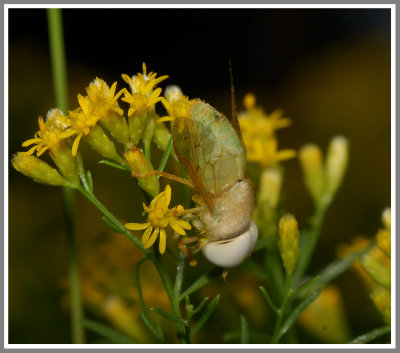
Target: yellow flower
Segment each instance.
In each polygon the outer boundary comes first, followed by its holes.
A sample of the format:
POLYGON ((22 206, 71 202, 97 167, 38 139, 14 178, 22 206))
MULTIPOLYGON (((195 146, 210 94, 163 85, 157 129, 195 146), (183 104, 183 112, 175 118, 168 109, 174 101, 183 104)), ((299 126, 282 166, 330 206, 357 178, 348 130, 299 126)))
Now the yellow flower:
POLYGON ((157 74, 152 72, 151 71, 148 75, 145 63, 143 63, 143 74, 139 73, 131 78, 127 74, 122 74, 123 80, 129 84, 132 93, 129 93, 126 89, 124 92, 124 96, 122 100, 130 104, 130 107, 128 111, 128 116, 132 116, 135 112, 139 112, 148 109, 154 105, 161 100, 160 93, 161 95, 161 87, 153 90, 156 85, 169 77, 166 75, 156 78, 157 74))
POLYGON ((265 114, 261 108, 255 106, 255 96, 249 93, 244 97, 244 103, 246 111, 239 115, 239 122, 243 138, 247 152, 247 161, 260 163, 264 167, 269 167, 274 165, 280 161, 292 158, 297 154, 294 150, 287 150, 277 151, 277 140, 275 137, 275 130, 291 125, 290 119, 286 118, 282 118, 283 114, 282 110, 277 110, 269 115, 265 114))
POLYGON ((145 230, 141 240, 146 249, 150 247, 155 243, 156 239, 160 236, 159 246, 159 250, 162 255, 165 252, 166 246, 166 233, 165 229, 168 225, 180 235, 186 235, 185 229, 190 231, 191 225, 185 221, 178 218, 186 213, 183 206, 179 205, 171 209, 168 208, 171 198, 171 188, 168 184, 164 191, 157 195, 151 202, 149 207, 143 204, 144 209, 148 212, 148 222, 144 223, 129 223, 125 224, 125 228, 132 230, 145 230))
POLYGON ((25 147, 34 144, 34 146, 25 152, 20 152, 26 155, 30 155, 37 151, 37 155, 38 157, 43 154, 46 150, 50 149, 59 145, 60 141, 74 134, 75 132, 67 128, 68 126, 64 124, 65 118, 60 110, 56 109, 51 109, 47 114, 47 119, 45 123, 42 117, 38 118, 39 131, 35 132, 34 138, 23 142, 22 146, 25 147))
POLYGON ((114 112, 122 116, 124 111, 119 107, 117 100, 121 96, 125 89, 120 90, 116 95, 116 90, 117 82, 114 82, 110 88, 105 81, 101 79, 96 77, 96 79, 92 81, 86 89, 87 95, 88 93, 89 102, 93 107, 97 114, 102 118, 107 119, 111 112, 114 112))
POLYGON ((189 100, 188 96, 183 96, 178 99, 171 100, 167 101, 166 99, 162 99, 162 102, 168 113, 168 116, 165 116, 157 120, 158 123, 168 121, 173 121, 177 118, 191 118, 191 110, 193 103, 197 102, 197 100, 189 100))
POLYGON ((80 107, 74 110, 69 111, 68 124, 73 132, 78 135, 75 139, 72 146, 72 155, 76 156, 79 144, 80 141, 83 135, 88 135, 90 131, 97 123, 100 118, 100 116, 94 111, 94 107, 90 100, 87 96, 85 97, 78 93, 78 100, 80 107))

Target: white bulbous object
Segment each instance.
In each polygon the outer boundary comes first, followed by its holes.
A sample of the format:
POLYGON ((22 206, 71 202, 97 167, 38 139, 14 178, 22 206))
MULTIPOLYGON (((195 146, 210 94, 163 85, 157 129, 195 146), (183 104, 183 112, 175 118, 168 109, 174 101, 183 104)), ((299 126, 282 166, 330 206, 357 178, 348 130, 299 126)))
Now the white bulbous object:
POLYGON ((202 249, 204 256, 212 263, 223 268, 229 268, 237 266, 247 258, 253 250, 258 237, 258 229, 254 221, 251 222, 248 230, 234 238, 211 242, 205 245, 202 249))

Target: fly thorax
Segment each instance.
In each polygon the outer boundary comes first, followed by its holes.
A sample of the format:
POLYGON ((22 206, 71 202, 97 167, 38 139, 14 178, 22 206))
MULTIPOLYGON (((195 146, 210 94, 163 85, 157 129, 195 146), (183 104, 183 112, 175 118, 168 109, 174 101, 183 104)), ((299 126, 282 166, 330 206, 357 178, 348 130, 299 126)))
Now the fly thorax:
POLYGON ((215 241, 233 238, 244 232, 249 227, 252 217, 254 201, 253 198, 253 189, 250 180, 246 179, 238 180, 230 189, 223 192, 221 196, 216 202, 213 214, 207 210, 197 215, 210 241, 215 241))

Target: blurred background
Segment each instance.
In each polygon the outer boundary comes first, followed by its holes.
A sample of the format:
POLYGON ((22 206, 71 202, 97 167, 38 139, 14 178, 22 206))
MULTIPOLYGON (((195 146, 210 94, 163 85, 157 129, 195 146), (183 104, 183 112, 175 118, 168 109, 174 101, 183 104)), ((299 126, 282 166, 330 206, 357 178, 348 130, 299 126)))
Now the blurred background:
MULTIPOLYGON (((78 106, 76 95, 85 93, 84 88, 97 76, 111 83, 118 80, 118 87, 123 88, 122 73, 130 75, 140 71, 144 61, 150 71, 171 76, 162 86, 177 83, 190 98, 200 97, 228 116, 231 112, 228 58, 232 59, 234 81, 238 108, 243 109, 242 98, 248 92, 254 93, 258 103, 269 113, 280 107, 293 122, 291 127, 278 132, 279 148, 300 148, 304 143, 315 142, 325 151, 330 139, 339 133, 350 140, 350 162, 344 182, 327 214, 317 251, 309 272, 315 273, 336 258, 336 247, 342 243, 349 243, 358 235, 373 237, 381 224, 381 211, 390 205, 390 9, 65 9, 63 14, 69 89, 69 103, 71 110, 78 106)), ((66 246, 63 225, 60 189, 35 183, 10 168, 9 175, 9 343, 69 343, 66 246)), ((20 145, 37 131, 37 118, 55 106, 49 57, 46 11, 42 9, 10 9, 9 14, 9 156, 23 149, 20 145)), ((134 336, 146 336, 139 327, 133 328, 115 321, 115 306, 124 311, 116 296, 122 293, 134 303, 132 270, 140 255, 121 235, 110 234, 100 219, 99 214, 88 202, 77 194, 75 211, 82 262, 87 314, 134 336), (98 296, 99 285, 104 296, 113 298, 105 304, 98 296)), ((225 332, 239 327, 239 314, 245 312, 251 325, 260 329, 268 325, 269 315, 256 307, 264 304, 257 289, 257 280, 239 269, 233 269, 227 284, 218 281, 199 294, 222 293, 222 301, 200 342, 216 343, 225 332), (254 290, 237 292, 238 280, 254 290)), ((92 171, 96 196, 122 220, 136 221, 142 199, 141 194, 129 175, 98 164, 98 155, 81 143, 87 168, 92 171)), ((366 292, 360 289, 360 280, 350 271, 337 279, 352 335, 357 335, 380 325, 380 319, 366 292)), ((298 159, 285 162, 284 210, 295 215, 301 227, 305 226, 313 211, 312 201, 304 186, 298 159)), ((166 300, 158 291, 158 280, 150 267, 143 274, 149 298, 168 308, 166 300)), ((187 271, 187 282, 210 267, 199 257, 200 265, 187 271)), ((304 342, 324 343, 323 338, 304 334, 304 342)))

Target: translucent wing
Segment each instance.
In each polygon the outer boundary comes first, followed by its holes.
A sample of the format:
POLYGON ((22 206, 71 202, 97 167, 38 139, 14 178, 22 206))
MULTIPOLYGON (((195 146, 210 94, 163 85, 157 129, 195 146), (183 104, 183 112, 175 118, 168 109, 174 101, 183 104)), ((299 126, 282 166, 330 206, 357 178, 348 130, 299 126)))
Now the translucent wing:
POLYGON ((213 209, 216 200, 224 190, 230 187, 238 180, 244 178, 245 168, 245 153, 238 136, 228 120, 221 114, 209 105, 200 101, 192 106, 192 118, 179 118, 175 119, 172 130, 175 150, 178 157, 196 188, 196 190, 211 211, 213 209))

